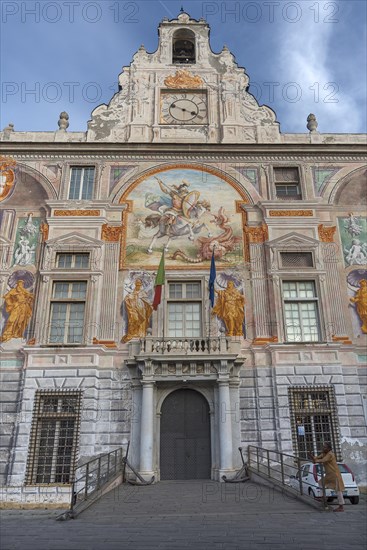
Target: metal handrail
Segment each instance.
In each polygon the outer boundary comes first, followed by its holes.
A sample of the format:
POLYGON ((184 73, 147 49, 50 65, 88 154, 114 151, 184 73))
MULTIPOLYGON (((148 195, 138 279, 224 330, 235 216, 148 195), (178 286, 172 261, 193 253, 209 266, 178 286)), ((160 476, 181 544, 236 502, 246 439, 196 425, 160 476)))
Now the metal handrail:
POLYGON ((70 508, 67 513, 68 517, 73 517, 79 507, 96 495, 97 491, 100 491, 109 481, 122 472, 124 482, 126 462, 130 443, 129 441, 126 448, 122 447, 94 458, 81 465, 76 468, 72 485, 72 490, 70 508))
MULTIPOLYGON (((276 484, 291 490, 296 490, 286 482, 286 477, 297 477, 292 475, 293 473, 298 474, 299 492, 302 497, 314 500, 314 498, 310 493, 305 486, 311 485, 302 479, 301 472, 302 462, 306 462, 306 460, 293 455, 252 445, 248 445, 248 470, 267 478, 276 484)), ((320 498, 324 509, 327 509, 327 500, 325 486, 325 471, 322 463, 317 463, 321 470, 321 485, 322 495, 320 498)))

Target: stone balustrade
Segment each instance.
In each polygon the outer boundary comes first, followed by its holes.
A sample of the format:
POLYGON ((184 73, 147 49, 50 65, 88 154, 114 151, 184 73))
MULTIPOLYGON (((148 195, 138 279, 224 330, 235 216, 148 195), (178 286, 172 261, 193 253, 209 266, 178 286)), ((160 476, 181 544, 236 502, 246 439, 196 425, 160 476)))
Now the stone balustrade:
POLYGON ((185 338, 181 339, 177 338, 160 338, 148 337, 141 340, 141 353, 156 355, 218 355, 229 352, 230 348, 230 343, 229 339, 225 337, 205 338, 185 338))

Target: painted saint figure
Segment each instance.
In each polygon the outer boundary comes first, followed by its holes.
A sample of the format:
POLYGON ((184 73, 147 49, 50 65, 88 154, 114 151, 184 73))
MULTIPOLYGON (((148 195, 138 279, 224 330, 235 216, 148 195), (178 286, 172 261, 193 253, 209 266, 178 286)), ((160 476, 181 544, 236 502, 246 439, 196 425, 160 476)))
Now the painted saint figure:
POLYGON ((23 280, 19 279, 16 284, 16 288, 13 288, 2 297, 4 297, 6 310, 9 315, 2 335, 0 338, 0 342, 5 342, 15 338, 22 338, 26 329, 32 314, 34 295, 25 289, 23 280))
POLYGON ((140 278, 135 281, 135 288, 131 293, 127 295, 124 301, 128 319, 128 326, 126 335, 122 338, 122 342, 127 342, 134 338, 144 338, 146 335, 153 309, 151 304, 148 302, 146 293, 142 287, 143 284, 140 278))
POLYGON ((361 329, 363 333, 367 334, 367 279, 362 279, 360 282, 360 287, 353 298, 349 298, 351 302, 356 304, 357 312, 362 322, 362 326, 361 329))
POLYGON ((212 311, 212 314, 216 314, 219 318, 223 320, 226 326, 226 334, 229 336, 242 336, 243 334, 244 309, 245 299, 243 295, 235 287, 233 281, 229 281, 226 290, 214 291, 218 294, 217 301, 212 311))
POLYGON ((14 257, 14 265, 26 265, 35 263, 35 245, 30 245, 29 240, 22 236, 21 235, 18 245, 18 247, 15 252, 14 257))

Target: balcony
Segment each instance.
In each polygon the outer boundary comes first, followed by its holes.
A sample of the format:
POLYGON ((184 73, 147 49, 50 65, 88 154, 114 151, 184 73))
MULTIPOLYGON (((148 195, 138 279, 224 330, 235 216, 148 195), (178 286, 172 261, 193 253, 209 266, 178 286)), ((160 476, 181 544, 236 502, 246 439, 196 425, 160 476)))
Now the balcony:
POLYGON ((170 338, 148 337, 139 341, 131 342, 130 349, 130 356, 142 356, 154 358, 162 358, 162 356, 168 358, 192 356, 198 357, 221 356, 236 355, 240 353, 241 342, 240 338, 220 336, 221 337, 203 338, 170 338))

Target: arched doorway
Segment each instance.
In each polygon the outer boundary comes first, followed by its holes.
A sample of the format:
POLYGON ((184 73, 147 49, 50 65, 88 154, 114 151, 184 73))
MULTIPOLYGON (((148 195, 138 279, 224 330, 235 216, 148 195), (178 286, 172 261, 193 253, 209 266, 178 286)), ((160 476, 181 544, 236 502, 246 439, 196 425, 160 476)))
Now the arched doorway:
POLYGON ((211 475, 210 419, 208 402, 200 393, 192 390, 182 389, 173 392, 164 400, 161 411, 160 461, 160 480, 210 479, 211 475))

